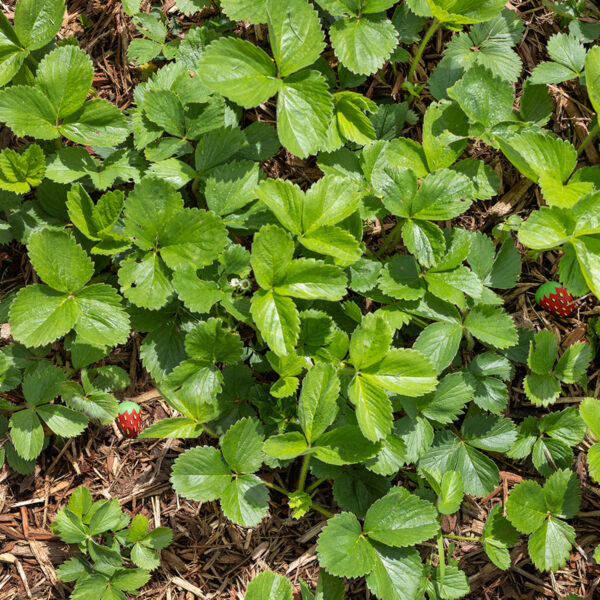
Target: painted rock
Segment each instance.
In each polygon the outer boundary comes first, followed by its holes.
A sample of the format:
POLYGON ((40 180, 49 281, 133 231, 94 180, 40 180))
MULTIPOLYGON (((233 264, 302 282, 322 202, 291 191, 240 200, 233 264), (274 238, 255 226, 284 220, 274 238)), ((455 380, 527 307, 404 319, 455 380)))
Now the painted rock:
POLYGON ((570 293, 560 284, 556 282, 547 282, 539 287, 535 295, 536 302, 542 307, 559 316, 566 317, 572 314, 575 309, 575 305, 574 300, 570 293))
POLYGON ((139 405, 137 403, 130 401, 126 401, 119 404, 118 409, 118 414, 116 419, 116 423, 120 431, 127 438, 136 438, 141 429, 141 413, 139 405))

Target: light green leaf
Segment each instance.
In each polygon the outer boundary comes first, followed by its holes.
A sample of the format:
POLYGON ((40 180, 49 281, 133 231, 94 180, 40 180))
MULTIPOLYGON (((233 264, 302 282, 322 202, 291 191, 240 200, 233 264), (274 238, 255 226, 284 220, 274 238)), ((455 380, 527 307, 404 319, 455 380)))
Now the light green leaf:
POLYGON ((118 107, 106 100, 98 99, 86 102, 82 109, 66 117, 58 129, 66 138, 79 144, 104 147, 116 146, 122 142, 128 137, 130 130, 124 115, 118 107))
POLYGON ((402 600, 418 598, 421 586, 423 566, 418 552, 413 548, 393 548, 376 542, 371 545, 377 554, 374 569, 366 576, 367 585, 373 594, 380 598, 391 600, 402 600))
POLYGON ((129 258, 122 261, 119 269, 118 276, 121 291, 125 297, 138 306, 155 310, 165 305, 169 297, 174 292, 171 284, 169 271, 164 262, 160 257, 154 254, 149 254, 142 258, 129 258))
POLYGON ((278 66, 279 76, 283 78, 313 64, 319 57, 325 46, 324 36, 321 27, 320 20, 316 11, 306 0, 290 0, 284 7, 276 0, 267 0, 266 4, 269 39, 274 58, 278 66))
POLYGON ((392 340, 393 332, 387 321, 380 315, 369 313, 364 316, 361 326, 357 327, 352 336, 350 343, 350 360, 356 369, 362 369, 375 364, 382 360, 388 352, 392 340))
POLYGON ((336 55, 344 66, 354 73, 368 75, 377 71, 389 57, 398 43, 398 34, 392 23, 383 15, 363 15, 359 18, 354 17, 338 19, 334 22, 330 29, 331 42, 336 55))
POLYGON ((5 122, 14 132, 19 137, 31 136, 42 140, 54 139, 59 137, 56 121, 55 109, 44 93, 37 88, 26 86, 15 85, 0 91, 0 121, 5 122))
POLYGON ((170 481, 176 493, 193 500, 205 502, 214 500, 220 497, 231 480, 231 472, 219 451, 215 447, 199 446, 190 449, 179 456, 174 462, 170 481))
POLYGON ((570 555, 570 551, 575 540, 575 531, 572 526, 560 520, 549 517, 542 526, 531 534, 528 541, 528 548, 530 556, 536 568, 542 571, 554 571, 565 565, 566 562, 570 555))
POLYGON ((198 64, 197 74, 202 84, 246 108, 251 108, 263 103, 276 94, 281 89, 282 83, 277 77, 277 69, 275 63, 262 49, 247 41, 232 37, 221 37, 205 49, 198 64))
POLYGON ((380 444, 373 443, 364 438, 359 427, 352 425, 345 425, 331 430, 319 437, 313 444, 315 457, 325 463, 338 466, 362 462, 376 455, 380 447, 380 444))
POLYGON ((173 417, 171 418, 165 418, 160 420, 146 428, 138 435, 138 438, 147 439, 174 438, 190 439, 199 437, 205 431, 202 425, 187 417, 173 417))
POLYGON ((184 107, 178 97, 173 91, 161 89, 151 89, 146 92, 144 96, 144 111, 148 118, 171 135, 181 138, 185 137, 186 131, 184 107))
POLYGON ((356 408, 356 417, 362 433, 366 438, 374 442, 386 437, 391 430, 393 421, 392 405, 390 400, 385 392, 377 383, 361 375, 356 375, 351 382, 348 389, 348 396, 356 408))
POLYGON ((221 0, 221 6, 224 13, 231 19, 235 21, 247 21, 253 24, 267 23, 266 0, 221 0))
POLYGON ((270 290, 259 290, 253 296, 251 304, 251 314, 261 334, 271 349, 280 356, 285 356, 293 350, 296 344, 300 328, 300 321, 297 309, 292 299, 276 294, 270 290))
POLYGON ((290 76, 283 80, 277 103, 277 124, 279 138, 282 144, 293 154, 301 158, 317 153, 324 142, 334 109, 333 98, 328 89, 326 81, 322 74, 315 70, 305 71, 290 76))
POLYGON ((301 427, 309 443, 311 443, 322 435, 332 423, 338 411, 337 402, 340 390, 340 384, 335 370, 332 366, 325 363, 318 363, 309 370, 303 381, 298 407, 298 415, 301 427))
POLYGON ((437 386, 436 372, 430 360, 418 350, 394 348, 388 352, 384 358, 378 363, 362 369, 365 378, 376 383, 389 391, 411 397, 420 396, 433 390, 437 386))
POLYGON ((89 423, 87 417, 79 412, 58 404, 48 404, 37 407, 37 413, 53 432, 64 437, 75 437, 82 433, 89 423))
POLYGON ((13 413, 10 419, 10 434, 15 448, 18 454, 26 460, 36 459, 42 450, 44 438, 44 434, 42 425, 34 410, 28 408, 23 410, 13 413))
POLYGON ((11 149, 7 148, 0 153, 0 189, 19 194, 27 193, 33 187, 39 185, 44 177, 45 171, 45 159, 43 151, 36 143, 28 145, 25 149, 18 153, 11 149))
POLYGON ((481 123, 488 129, 502 122, 513 120, 512 106, 514 101, 514 94, 512 86, 507 82, 497 79, 485 67, 475 66, 466 72, 464 76, 452 87, 448 89, 448 96, 457 101, 472 122, 481 123))
POLYGON ((499 14, 504 6, 501 0, 426 0, 432 15, 444 23, 448 23, 452 25, 461 25, 481 22, 491 19, 499 14))
POLYGON ((585 398, 580 405, 580 413, 586 424, 590 429, 596 439, 600 439, 600 400, 592 398, 585 398))
POLYGON ((221 505, 224 515, 235 523, 248 527, 254 527, 260 523, 266 514, 268 507, 268 491, 266 486, 262 480, 255 475, 241 475, 228 483, 222 493, 221 498, 221 505))
POLYGON ((450 471, 443 475, 440 485, 440 492, 438 496, 437 506, 438 510, 441 514, 452 514, 458 511, 462 502, 464 493, 462 477, 459 472, 450 471))
POLYGON ((305 235, 301 239, 301 244, 307 249, 317 253, 332 256, 337 264, 343 267, 350 266, 359 260, 362 254, 359 242, 348 232, 336 226, 322 226, 305 235))
POLYGON ((41 61, 36 72, 36 85, 50 101, 54 108, 57 119, 63 119, 81 108, 85 101, 91 87, 93 76, 93 67, 92 62, 87 54, 77 46, 70 45, 61 47, 46 55, 41 61))
POLYGON ((227 430, 221 441, 221 450, 225 459, 231 470, 237 473, 254 473, 259 469, 263 461, 263 456, 262 449, 264 437, 260 423, 257 419, 245 418, 238 421, 227 430))
POLYGON ((516 485, 511 492, 506 503, 506 510, 508 518, 514 527, 522 533, 531 533, 542 527, 547 515, 547 508, 543 490, 540 485, 535 482, 530 480, 526 480, 516 485))
POLYGON ((458 351, 463 334, 463 330, 460 324, 447 322, 437 322, 429 325, 420 333, 413 346, 414 349, 419 351, 430 359, 438 373, 439 373, 451 363, 458 351))
POLYGON ((14 28, 21 44, 29 50, 37 50, 52 41, 62 25, 63 16, 65 11, 65 0, 20 0, 19 4, 15 7, 14 28))
POLYGON ((587 89, 590 101, 597 114, 600 114, 600 49, 597 45, 588 50, 585 61, 585 72, 587 89))
POLYGON ((266 454, 274 458, 282 460, 292 459, 310 452, 309 447, 305 438, 300 432, 295 431, 269 437, 265 442, 263 449, 266 454))
POLYGON ((190 265, 181 265, 174 271, 172 281, 178 295, 188 309, 194 312, 201 313, 208 313, 213 305, 220 301, 225 297, 224 292, 220 290, 217 283, 213 281, 206 281, 199 279, 196 273, 196 269, 190 265))
POLYGON ((465 327, 471 334, 483 342, 491 345, 497 348, 507 348, 516 344, 518 340, 517 332, 513 321, 511 317, 501 309, 483 305, 476 305, 467 316, 465 320, 465 327))
POLYGON ((282 575, 269 571, 264 571, 255 577, 248 585, 244 600, 292 600, 292 586, 288 579, 282 575))
POLYGON ((439 529, 439 524, 436 510, 432 504, 411 493, 406 489, 401 487, 394 487, 382 498, 374 502, 367 512, 364 523, 365 534, 370 538, 390 546, 399 547, 412 546, 435 536, 439 529))
POLYGON ((346 277, 340 268, 332 265, 328 265, 319 260, 300 258, 291 262, 281 280, 274 286, 274 292, 283 296, 290 296, 303 299, 317 299, 335 301, 341 300, 346 293, 346 277))
POLYGON ((20 290, 11 305, 9 321, 13 338, 29 347, 43 346, 63 336, 72 329, 80 316, 80 312, 75 299, 70 297, 65 293, 58 292, 40 284, 32 284, 20 290))
POLYGON ((342 512, 329 519, 319 536, 317 546, 317 552, 320 564, 330 573, 337 576, 352 577, 358 577, 368 574, 375 567, 377 556, 373 547, 363 534, 360 524, 352 513, 342 512))

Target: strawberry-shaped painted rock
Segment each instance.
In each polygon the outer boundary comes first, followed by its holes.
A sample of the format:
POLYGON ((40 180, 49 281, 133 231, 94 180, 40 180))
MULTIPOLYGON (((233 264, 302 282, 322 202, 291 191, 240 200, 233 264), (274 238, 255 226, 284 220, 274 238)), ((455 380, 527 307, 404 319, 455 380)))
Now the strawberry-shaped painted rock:
POLYGON ((539 287, 535 295, 536 302, 542 307, 559 316, 566 317, 570 315, 574 312, 575 308, 574 300, 570 293, 561 284, 554 282, 547 282, 539 287))
POLYGON ((139 405, 137 403, 130 401, 126 401, 119 404, 118 409, 118 414, 116 419, 116 423, 120 431, 127 438, 136 438, 141 429, 141 413, 139 405))

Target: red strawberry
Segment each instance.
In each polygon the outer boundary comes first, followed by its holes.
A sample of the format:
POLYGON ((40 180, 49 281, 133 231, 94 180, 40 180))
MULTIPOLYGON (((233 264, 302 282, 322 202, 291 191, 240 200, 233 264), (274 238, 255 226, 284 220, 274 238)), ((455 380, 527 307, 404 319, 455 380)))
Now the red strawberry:
POLYGON ((119 404, 118 409, 118 414, 116 419, 116 423, 120 431, 127 438, 136 438, 141 429, 141 413, 139 405, 137 403, 130 401, 126 401, 119 404))
POLYGON ((561 284, 554 282, 547 282, 538 288, 535 297, 537 303, 551 312, 559 316, 566 317, 570 315, 574 312, 575 308, 574 300, 570 293, 561 284))

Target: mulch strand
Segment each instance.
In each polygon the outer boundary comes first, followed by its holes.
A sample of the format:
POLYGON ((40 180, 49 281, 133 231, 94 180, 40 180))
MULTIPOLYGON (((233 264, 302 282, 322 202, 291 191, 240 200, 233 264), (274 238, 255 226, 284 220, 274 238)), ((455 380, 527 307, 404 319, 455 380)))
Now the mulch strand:
MULTIPOLYGON (((293 521, 284 497, 272 490, 268 517, 255 529, 244 529, 227 521, 216 502, 202 504, 177 497, 168 483, 172 461, 185 449, 211 440, 125 440, 115 427, 91 426, 84 434, 60 447, 55 442, 42 454, 33 474, 25 477, 5 468, 0 471, 0 600, 68 598, 71 587, 57 580, 55 568, 70 555, 71 548, 50 533, 49 525, 74 488, 85 484, 97 499, 115 497, 130 515, 144 514, 152 526, 169 526, 174 532, 173 544, 162 552, 162 562, 138 597, 153 600, 242 600, 248 582, 267 567, 288 576, 294 585, 294 600, 300 600, 299 578, 314 586, 318 575, 316 541, 325 519, 315 512, 293 521)), ((468 576, 472 591, 469 600, 537 600, 577 594, 588 600, 600 597, 600 567, 592 560, 600 525, 600 489, 588 479, 585 453, 590 444, 585 440, 575 452, 575 468, 582 485, 581 511, 573 521, 578 537, 567 565, 554 574, 538 572, 530 562, 524 538, 511 550, 512 567, 503 573, 488 560, 479 543, 454 539, 454 557, 468 576)), ((127 60, 127 45, 139 35, 117 0, 69 0, 60 38, 74 36, 95 62, 94 92, 125 110, 133 103, 133 89, 142 77, 139 69, 127 60)), ((575 314, 562 320, 536 306, 533 295, 538 285, 556 276, 558 255, 546 252, 540 259, 525 261, 519 285, 504 294, 506 307, 519 326, 550 329, 561 337, 563 348, 585 336, 587 318, 600 314, 600 308, 591 296, 578 301, 575 314)), ((503 181, 499 195, 489 201, 477 203, 454 222, 462 227, 487 232, 509 215, 525 217, 542 202, 538 189, 492 148, 472 144, 466 155, 484 160, 494 168, 503 181)), ((489 511, 499 502, 505 502, 511 488, 523 479, 538 477, 530 463, 519 464, 496 455, 501 474, 500 485, 485 499, 466 498, 459 513, 443 518, 443 533, 469 538, 479 536, 489 511)), ((133 383, 122 395, 141 404, 144 426, 173 414, 154 389, 139 360, 137 335, 102 361, 106 364, 118 364, 130 373, 133 383)), ((526 25, 526 34, 516 48, 527 72, 546 58, 545 41, 561 27, 541 1, 512 1, 506 5, 516 10, 526 25)), ((549 87, 556 107, 550 124, 555 133, 577 145, 585 138, 591 115, 585 92, 578 83, 549 87)), ((305 188, 322 175, 313 159, 300 160, 283 150, 262 166, 269 176, 290 179, 305 188)), ((33 275, 22 246, 15 244, 0 249, 1 273, 0 294, 32 281, 33 275)), ((389 66, 367 81, 360 91, 374 100, 391 97, 399 102, 407 65, 400 65, 396 76, 389 66)), ((510 388, 508 415, 519 421, 527 415, 543 413, 528 403, 522 387, 525 371, 519 368, 510 388)), ((594 361, 587 392, 575 385, 565 386, 559 407, 575 406, 585 395, 600 396, 600 362, 594 361)), ((439 31, 430 43, 416 72, 420 81, 425 82, 452 33, 439 31)), ((163 1, 163 11, 182 33, 216 13, 210 7, 190 18, 178 14, 173 0, 163 1)), ((374 251, 382 246, 382 232, 395 226, 392 217, 365 227, 365 240, 374 251)), ((258 120, 274 122, 275 105, 268 103, 244 114, 245 124, 258 120)), ((346 597, 351 600, 372 598, 362 579, 348 581, 346 597)), ((239 24, 238 34, 266 45, 265 29, 239 24)), ((275 475, 265 470, 264 477, 280 477, 276 483, 293 486, 298 476, 296 465, 275 475)), ((583 163, 600 164, 600 156, 594 144, 588 144, 582 156, 583 163)), ((20 144, 8 130, 0 127, 0 149, 20 144)), ((316 497, 321 505, 337 510, 326 484, 316 497)), ((411 108, 421 115, 431 100, 426 90, 411 108)), ((0 9, 12 19, 14 0, 0 0, 0 9)), ((402 135, 417 139, 419 127, 408 127, 402 135)), ((433 543, 420 546, 424 557, 431 553, 433 543)), ((144 0, 141 10, 149 10, 150 2, 144 0)))

